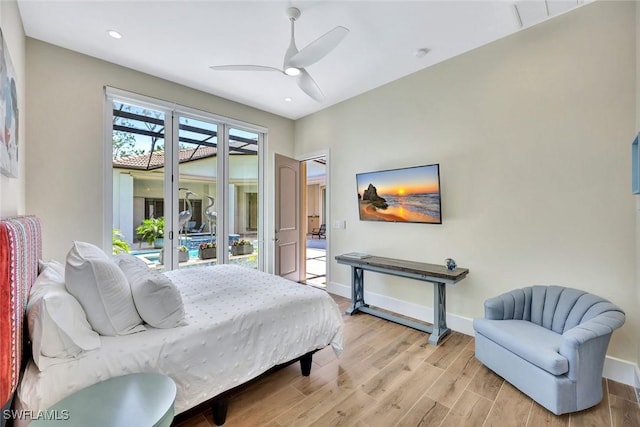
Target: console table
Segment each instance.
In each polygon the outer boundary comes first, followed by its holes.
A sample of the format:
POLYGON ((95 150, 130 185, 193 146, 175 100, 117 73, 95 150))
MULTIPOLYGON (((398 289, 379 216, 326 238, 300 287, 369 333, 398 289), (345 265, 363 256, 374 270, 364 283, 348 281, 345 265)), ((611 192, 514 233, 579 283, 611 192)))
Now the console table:
POLYGON ((345 313, 352 315, 357 312, 363 312, 395 322, 431 334, 428 343, 437 345, 450 331, 446 323, 446 284, 454 284, 465 278, 470 271, 465 268, 457 268, 448 271, 447 266, 374 256, 364 256, 344 254, 334 257, 338 263, 351 266, 352 275, 351 280, 352 292, 350 308, 345 313), (434 317, 433 326, 425 325, 372 308, 364 300, 364 274, 365 270, 423 281, 432 283, 434 290, 434 317))

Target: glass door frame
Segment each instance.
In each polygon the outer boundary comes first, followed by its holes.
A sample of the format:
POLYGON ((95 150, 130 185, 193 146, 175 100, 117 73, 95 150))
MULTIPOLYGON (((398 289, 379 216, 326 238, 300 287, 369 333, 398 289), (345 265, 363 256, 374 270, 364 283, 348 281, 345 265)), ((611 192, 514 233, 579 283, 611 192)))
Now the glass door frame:
MULTIPOLYGON (((177 104, 111 87, 105 85, 104 114, 104 168, 103 189, 103 248, 106 253, 111 253, 113 218, 113 181, 112 177, 113 147, 113 102, 118 101, 162 112, 165 116, 165 159, 172 159, 169 165, 165 160, 164 183, 164 210, 165 218, 171 218, 171 225, 165 231, 165 238, 174 250, 164 253, 166 270, 178 269, 177 243, 178 232, 179 168, 179 157, 175 154, 179 149, 179 117, 189 117, 217 124, 218 142, 216 158, 218 173, 216 188, 217 194, 222 196, 222 219, 219 230, 225 241, 228 241, 229 229, 228 207, 229 199, 229 129, 235 129, 258 133, 258 200, 259 206, 258 217, 258 269, 264 271, 266 263, 264 237, 266 220, 265 201, 265 176, 267 128, 177 104), (171 135, 171 142, 166 136, 171 135)), ((226 245, 218 245, 217 254, 218 263, 229 263, 229 254, 226 245)))

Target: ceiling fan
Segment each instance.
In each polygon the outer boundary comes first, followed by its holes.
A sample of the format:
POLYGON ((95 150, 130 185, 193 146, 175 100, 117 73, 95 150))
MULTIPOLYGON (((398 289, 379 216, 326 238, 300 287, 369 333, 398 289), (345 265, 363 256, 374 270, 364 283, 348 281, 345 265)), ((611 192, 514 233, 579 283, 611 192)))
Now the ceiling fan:
POLYGON ((289 46, 285 53, 283 65, 282 69, 268 66, 256 65, 229 65, 211 66, 210 68, 214 70, 243 71, 276 71, 289 76, 293 76, 297 77, 297 85, 310 97, 319 102, 323 100, 323 95, 319 87, 306 70, 305 68, 317 62, 331 52, 342 40, 350 31, 346 28, 339 25, 314 41, 300 51, 296 48, 294 33, 295 21, 299 18, 301 14, 300 10, 294 7, 287 8, 286 13, 291 23, 291 37, 289 46))

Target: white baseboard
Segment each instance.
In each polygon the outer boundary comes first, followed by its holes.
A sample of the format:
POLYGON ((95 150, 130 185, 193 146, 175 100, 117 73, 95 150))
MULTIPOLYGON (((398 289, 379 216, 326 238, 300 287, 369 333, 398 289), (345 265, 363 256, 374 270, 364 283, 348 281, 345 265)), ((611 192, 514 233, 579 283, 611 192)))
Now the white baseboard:
MULTIPOLYGON (((378 294, 365 291, 365 301, 370 305, 392 311, 396 313, 411 317, 418 320, 433 323, 433 308, 401 300, 378 294)), ((603 377, 625 384, 629 385, 637 389, 640 388, 640 371, 637 364, 610 356, 606 356, 603 372, 603 377)), ((446 317, 448 327, 455 331, 468 335, 474 336, 473 319, 449 313, 448 312, 446 317)), ((325 289, 330 293, 334 294, 351 299, 351 286, 349 286, 334 282, 330 282, 325 289)))
POLYGON ((636 371, 638 368, 637 364, 624 360, 610 356, 606 356, 603 371, 603 377, 622 383, 629 385, 633 387, 637 387, 636 382, 636 371))

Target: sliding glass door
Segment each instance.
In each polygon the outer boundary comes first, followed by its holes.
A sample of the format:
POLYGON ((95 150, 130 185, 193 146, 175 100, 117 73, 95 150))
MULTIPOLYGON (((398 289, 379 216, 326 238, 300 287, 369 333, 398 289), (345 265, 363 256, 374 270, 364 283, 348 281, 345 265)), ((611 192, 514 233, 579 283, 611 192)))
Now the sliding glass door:
POLYGON ((222 139, 218 137, 221 125, 201 117, 196 117, 192 115, 176 114, 178 141, 178 227, 180 267, 195 265, 208 265, 224 262, 222 257, 218 258, 218 230, 217 225, 218 219, 217 208, 220 202, 217 189, 218 181, 218 161, 222 139))
POLYGON ((164 271, 165 221, 166 217, 165 208, 170 207, 172 203, 166 203, 165 158, 165 132, 167 116, 166 112, 143 105, 115 100, 111 102, 112 112, 112 161, 113 225, 112 236, 113 252, 129 252, 138 257, 152 268, 164 271))
POLYGON ((264 132, 245 125, 206 113, 159 102, 155 105, 147 99, 130 98, 118 91, 111 92, 107 90, 107 100, 111 113, 109 121, 113 215, 113 252, 126 251, 141 259, 149 268, 160 270, 225 263, 232 263, 251 268, 263 268, 260 250, 262 231, 262 194, 260 149, 264 140, 264 132))
POLYGON ((228 201, 225 212, 228 223, 230 251, 229 263, 238 264, 253 268, 258 268, 259 228, 260 209, 259 194, 259 163, 258 148, 260 144, 260 137, 259 133, 229 127, 227 132, 228 162, 228 201))

